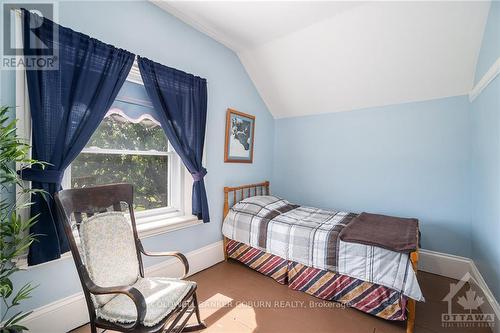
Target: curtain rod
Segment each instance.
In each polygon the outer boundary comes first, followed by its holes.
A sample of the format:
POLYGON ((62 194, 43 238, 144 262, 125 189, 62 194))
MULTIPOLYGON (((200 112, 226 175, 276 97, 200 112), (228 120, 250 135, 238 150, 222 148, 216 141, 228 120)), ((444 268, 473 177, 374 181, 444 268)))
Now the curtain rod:
MULTIPOLYGON (((135 54, 134 61, 133 65, 132 70, 136 69, 138 75, 140 76, 139 72, 138 59, 138 57, 141 55, 135 54)), ((17 15, 22 16, 22 10, 19 8, 11 8, 10 10, 15 12, 17 15)), ((185 72, 188 74, 190 74, 196 76, 196 75, 191 73, 185 72)), ((208 84, 208 79, 204 78, 202 79, 205 79, 208 84)), ((133 82, 135 82, 134 80, 133 82)), ((141 80, 142 82, 142 79, 141 80)))

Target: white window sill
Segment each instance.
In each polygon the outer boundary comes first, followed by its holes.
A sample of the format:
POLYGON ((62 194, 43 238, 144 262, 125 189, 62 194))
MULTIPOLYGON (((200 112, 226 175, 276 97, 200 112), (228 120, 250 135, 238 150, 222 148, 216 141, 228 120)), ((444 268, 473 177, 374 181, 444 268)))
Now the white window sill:
POLYGON ((202 224, 202 221, 198 220, 196 216, 192 215, 185 215, 179 210, 173 207, 165 207, 161 208, 135 212, 135 217, 137 229, 140 238, 145 238, 189 227, 196 225, 202 224))
POLYGON ((196 216, 192 215, 182 215, 172 216, 171 214, 161 215, 154 216, 154 220, 150 217, 144 219, 149 221, 145 222, 139 217, 136 218, 137 230, 140 238, 145 238, 190 227, 202 224, 204 223, 200 220, 198 220, 196 216))
MULTIPOLYGON (((190 227, 203 224, 203 220, 198 220, 196 216, 192 215, 182 215, 178 212, 172 212, 171 209, 168 213, 160 214, 138 214, 136 212, 136 224, 139 238, 147 238, 190 227)), ((59 258, 54 260, 37 265, 26 267, 27 271, 31 268, 49 264, 55 261, 66 260, 64 259, 72 258, 72 254, 69 250, 59 258)))

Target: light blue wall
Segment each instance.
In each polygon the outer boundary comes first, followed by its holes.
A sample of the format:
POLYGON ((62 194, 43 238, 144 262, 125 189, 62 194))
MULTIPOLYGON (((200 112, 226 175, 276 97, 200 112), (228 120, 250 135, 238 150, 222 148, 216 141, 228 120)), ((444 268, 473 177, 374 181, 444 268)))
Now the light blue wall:
MULTIPOLYGON (((496 297, 500 300, 500 247, 499 243, 500 231, 500 80, 498 76, 471 105, 472 131, 472 196, 473 200, 472 221, 472 256, 478 268, 496 297)), ((477 70, 477 81, 487 71, 500 55, 500 2, 493 2, 491 7, 482 45, 477 70)))
MULTIPOLYGON (((422 233, 422 244, 424 248, 473 258, 494 294, 500 299, 500 248, 498 244, 500 232, 500 80, 498 76, 472 104, 463 96, 338 113, 276 120, 273 177, 273 192, 300 203, 352 211, 367 211, 420 218, 422 233)), ((476 70, 475 82, 479 81, 500 55, 500 2, 493 1, 491 6, 476 70)))
MULTIPOLYGON (((498 79, 471 105, 465 96, 314 116, 273 120, 235 54, 223 46, 148 3, 142 2, 64 2, 59 5, 61 24, 170 66, 206 77, 209 85, 209 104, 206 153, 208 175, 206 179, 212 218, 212 223, 146 239, 145 246, 153 250, 177 249, 186 252, 219 240, 222 209, 221 189, 225 185, 258 181, 272 177, 272 191, 298 203, 354 211, 367 211, 420 218, 424 248, 474 258, 498 298, 499 262, 500 255, 497 241, 500 216, 500 131, 498 79), (223 164, 225 109, 230 106, 256 115, 255 157, 253 165, 223 164)), ((40 285, 31 300, 23 304, 26 311, 80 291, 80 287, 72 260, 68 259, 40 265, 16 276, 16 284, 31 281, 40 285)), ((489 22, 476 72, 476 80, 480 79, 498 55, 498 2, 492 7, 489 22)), ((1 104, 14 105, 14 73, 1 71, 1 104)))
POLYGON ((472 160, 472 195, 473 201, 472 222, 472 257, 486 281, 498 299, 500 299, 500 247, 499 243, 500 231, 500 81, 498 76, 472 104, 473 147, 472 160))
POLYGON ((442 99, 321 115, 276 120, 275 133, 275 155, 272 191, 298 203, 357 212, 363 211, 418 218, 421 224, 423 248, 470 257, 470 243, 469 150, 470 142, 469 105, 466 95, 442 99))
POLYGON ((483 40, 480 51, 478 62, 476 66, 475 78, 475 82, 478 82, 500 55, 500 1, 496 0, 491 1, 488 18, 483 35, 483 40))
POLYGON ((15 106, 15 72, 13 71, 0 70, 0 105, 4 105, 15 106))
MULTIPOLYGON (((206 183, 210 207, 211 223, 167 234, 145 239, 145 246, 152 250, 178 250, 187 252, 222 239, 221 230, 223 199, 222 187, 226 185, 250 183, 267 179, 272 172, 272 148, 274 121, 260 97, 235 53, 217 42, 187 25, 148 2, 127 1, 117 2, 95 2, 64 2, 59 4, 59 22, 63 25, 172 67, 186 71, 207 78, 208 82, 208 113, 206 143, 206 165, 208 172, 206 183), (224 164, 224 139, 225 113, 229 106, 256 116, 255 154, 253 164, 224 164)), ((44 264, 17 275, 14 283, 31 281, 41 286, 34 291, 32 300, 24 302, 24 309, 32 309, 81 291, 72 259, 44 264)), ((2 73, 2 103, 14 104, 14 75, 2 73)))

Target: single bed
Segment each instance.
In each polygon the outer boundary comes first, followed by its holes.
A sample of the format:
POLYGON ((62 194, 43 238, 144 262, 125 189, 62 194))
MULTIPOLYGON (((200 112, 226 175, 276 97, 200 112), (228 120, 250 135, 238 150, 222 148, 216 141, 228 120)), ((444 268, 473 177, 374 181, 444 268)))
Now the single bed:
POLYGON ((418 250, 408 253, 395 252, 375 246, 356 243, 343 242, 338 236, 341 231, 357 214, 295 205, 283 199, 269 194, 269 182, 262 183, 224 188, 224 221, 222 230, 224 237, 224 251, 226 258, 235 259, 256 270, 295 290, 303 291, 321 299, 335 301, 387 320, 407 321, 407 332, 413 332, 415 313, 415 301, 424 301, 416 277, 418 250))

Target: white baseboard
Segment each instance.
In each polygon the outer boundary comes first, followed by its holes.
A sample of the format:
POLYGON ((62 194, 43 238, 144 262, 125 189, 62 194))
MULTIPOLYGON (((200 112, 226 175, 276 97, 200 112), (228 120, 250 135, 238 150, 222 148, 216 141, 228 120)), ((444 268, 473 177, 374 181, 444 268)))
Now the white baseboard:
MULTIPOLYGON (((63 333, 83 325, 89 321, 87 306, 82 292, 81 292, 56 301, 36 309, 24 320, 23 324, 29 328, 31 333, 63 333)), ((190 267, 189 276, 210 267, 224 260, 223 246, 222 240, 195 250, 186 254, 190 267)), ((146 268, 146 276, 168 276, 170 277, 181 276, 183 272, 183 266, 177 259, 173 258, 146 268)))
POLYGON ((468 258, 429 250, 421 249, 419 251, 420 256, 418 264, 418 269, 427 272, 459 280, 468 272, 470 272, 472 260, 468 258))
POLYGON ((419 251, 420 253, 420 257, 418 265, 419 270, 459 280, 467 273, 469 273, 474 281, 468 281, 472 283, 484 293, 487 302, 480 307, 483 313, 489 313, 493 310, 496 316, 496 321, 494 329, 495 332, 500 332, 500 305, 489 288, 477 267, 472 259, 423 249, 419 251))
POLYGON ((500 306, 498 302, 489 288, 480 272, 474 262, 471 259, 470 273, 475 283, 476 287, 483 291, 486 298, 486 302, 480 307, 483 313, 491 313, 491 309, 495 314, 495 325, 492 330, 497 333, 500 333, 500 306))
MULTIPOLYGON (((78 293, 36 309, 24 322, 32 333, 53 333, 66 332, 88 322, 88 313, 83 293, 78 293)), ((422 249, 420 251, 419 270, 456 279, 462 278, 467 272, 471 274, 477 285, 483 292, 489 304, 489 308, 493 309, 497 317, 500 318, 500 307, 473 261, 468 258, 422 249)), ((224 260, 222 240, 185 254, 190 264, 190 275, 210 267, 224 260)), ((146 276, 180 276, 184 270, 181 263, 175 259, 170 259, 146 268, 146 276)), ((485 308, 485 312, 492 310, 485 308)))
POLYGON ((48 304, 34 310, 32 314, 25 319, 22 324, 29 328, 29 332, 40 333, 52 333, 67 332, 88 322, 89 319, 87 307, 83 293, 81 292, 48 304))

